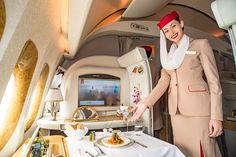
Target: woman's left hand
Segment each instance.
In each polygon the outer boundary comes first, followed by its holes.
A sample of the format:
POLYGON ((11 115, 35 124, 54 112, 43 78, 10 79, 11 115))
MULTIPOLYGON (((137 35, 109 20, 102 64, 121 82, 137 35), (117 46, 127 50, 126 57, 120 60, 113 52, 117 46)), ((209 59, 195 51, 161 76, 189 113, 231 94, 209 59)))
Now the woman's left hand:
POLYGON ((222 121, 218 120, 211 119, 209 123, 209 136, 212 137, 216 137, 220 136, 223 132, 223 130, 222 121))

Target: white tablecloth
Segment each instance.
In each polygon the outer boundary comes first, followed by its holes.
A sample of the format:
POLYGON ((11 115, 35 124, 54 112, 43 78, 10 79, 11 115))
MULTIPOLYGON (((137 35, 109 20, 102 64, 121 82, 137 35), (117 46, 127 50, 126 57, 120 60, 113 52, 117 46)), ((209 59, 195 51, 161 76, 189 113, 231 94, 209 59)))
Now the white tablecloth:
MULTIPOLYGON (((110 157, 184 157, 184 156, 177 147, 173 145, 153 137, 146 134, 142 133, 140 137, 131 132, 128 137, 149 147, 145 148, 135 143, 129 146, 125 147, 113 148, 109 148, 104 146, 100 146, 102 149, 106 154, 107 155, 103 155, 99 154, 99 156, 110 157)), ((88 148, 96 150, 92 142, 89 141, 87 136, 81 140, 77 140, 71 137, 67 137, 66 139, 69 151, 70 157, 83 157, 79 151, 79 149, 84 149, 88 148)), ((96 136, 97 139, 102 137, 103 133, 97 133, 96 136)))

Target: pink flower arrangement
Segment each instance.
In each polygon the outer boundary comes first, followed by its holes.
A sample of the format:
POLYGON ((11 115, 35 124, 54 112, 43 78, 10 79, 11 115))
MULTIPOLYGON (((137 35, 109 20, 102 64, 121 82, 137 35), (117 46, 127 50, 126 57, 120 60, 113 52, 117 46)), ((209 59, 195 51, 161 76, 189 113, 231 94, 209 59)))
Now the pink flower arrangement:
POLYGON ((140 98, 141 93, 140 89, 136 86, 135 85, 133 90, 134 94, 132 95, 134 99, 133 102, 136 106, 137 105, 141 99, 140 98))

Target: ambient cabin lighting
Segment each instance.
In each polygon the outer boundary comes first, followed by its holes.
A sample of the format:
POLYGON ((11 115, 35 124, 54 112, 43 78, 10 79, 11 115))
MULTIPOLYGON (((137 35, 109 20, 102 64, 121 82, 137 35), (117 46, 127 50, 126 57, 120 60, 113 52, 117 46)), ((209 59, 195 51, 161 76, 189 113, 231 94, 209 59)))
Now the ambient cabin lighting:
POLYGON ((61 41, 60 45, 62 45, 62 49, 63 53, 65 53, 69 54, 68 45, 68 10, 69 12, 68 6, 68 2, 69 4, 68 0, 61 0, 61 4, 60 25, 61 25, 60 27, 61 31, 60 29, 61 33, 61 41))

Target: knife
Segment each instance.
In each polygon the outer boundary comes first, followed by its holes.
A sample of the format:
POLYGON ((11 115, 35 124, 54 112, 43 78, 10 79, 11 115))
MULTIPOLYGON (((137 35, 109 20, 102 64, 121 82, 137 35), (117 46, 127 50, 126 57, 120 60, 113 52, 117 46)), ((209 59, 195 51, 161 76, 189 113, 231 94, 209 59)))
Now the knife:
POLYGON ((87 151, 84 152, 87 154, 91 157, 95 157, 93 154, 87 151))
POLYGON ((100 152, 104 155, 106 155, 106 153, 102 150, 98 144, 94 142, 94 144, 93 142, 94 146, 98 148, 100 152))
POLYGON ((149 147, 141 143, 134 140, 133 139, 134 143, 138 144, 143 147, 146 148, 147 148, 149 147))

